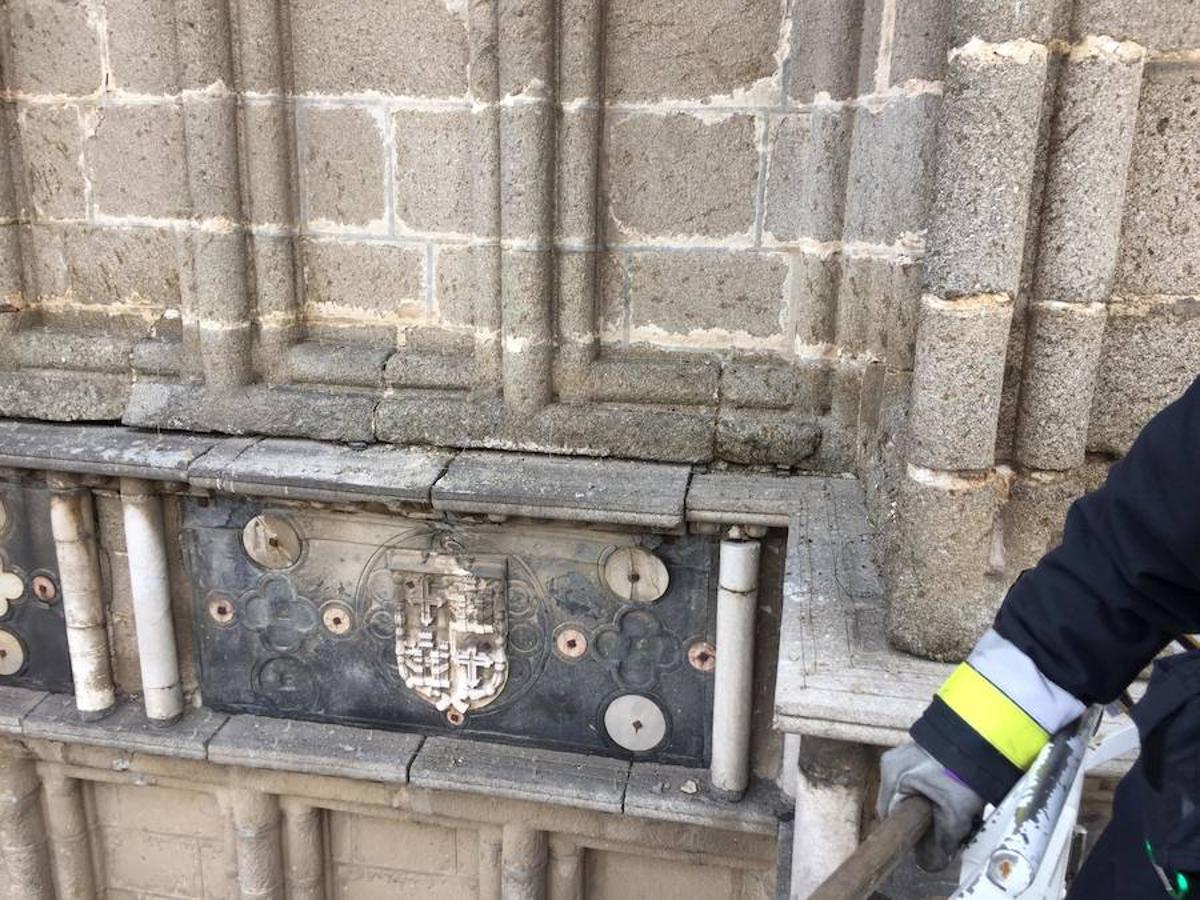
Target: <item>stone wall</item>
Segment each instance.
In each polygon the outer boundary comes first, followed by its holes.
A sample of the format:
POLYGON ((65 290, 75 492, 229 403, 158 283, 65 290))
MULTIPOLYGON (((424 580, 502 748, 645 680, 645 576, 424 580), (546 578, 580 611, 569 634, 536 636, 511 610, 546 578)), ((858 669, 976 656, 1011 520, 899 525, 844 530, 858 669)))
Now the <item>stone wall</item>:
POLYGON ((8 0, 0 17, 5 137, 0 184, 0 415, 65 420, 115 420, 156 428, 521 449, 857 472, 872 485, 893 597, 892 639, 915 652, 951 658, 970 644, 1015 573, 1051 544, 1067 501, 1099 478, 1148 417, 1187 383, 1199 364, 1196 227, 1199 12, 1192 0, 1030 0, 715 0, 690 7, 648 2, 385 0, 8 0))

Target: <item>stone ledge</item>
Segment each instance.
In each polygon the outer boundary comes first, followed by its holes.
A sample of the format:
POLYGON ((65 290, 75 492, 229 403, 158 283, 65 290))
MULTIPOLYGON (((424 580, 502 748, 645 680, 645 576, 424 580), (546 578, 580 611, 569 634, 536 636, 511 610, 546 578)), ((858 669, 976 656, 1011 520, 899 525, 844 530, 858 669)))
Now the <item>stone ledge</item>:
POLYGON ((230 717, 208 743, 207 757, 213 763, 391 783, 407 783, 410 766, 424 739, 418 735, 319 723, 236 714, 230 717))
POLYGON ((787 527, 797 511, 809 497, 819 493, 823 485, 832 479, 826 476, 805 475, 789 476, 754 474, 710 473, 695 476, 689 488, 687 499, 687 520, 693 522, 763 525, 773 527, 787 527))
POLYGON ((791 803, 773 783, 762 780, 755 781, 743 799, 736 803, 725 802, 711 796, 707 782, 707 771, 650 763, 636 763, 631 767, 624 803, 624 813, 644 818, 701 825, 737 831, 775 832, 781 815, 790 809, 791 803))
POLYGON ((190 467, 218 445, 230 444, 242 450, 252 441, 183 434, 167 434, 108 426, 0 421, 0 465, 16 468, 74 472, 110 476, 122 476, 171 481, 185 481, 190 467))
POLYGON ((237 494, 328 502, 358 502, 379 500, 424 506, 429 506, 431 489, 456 455, 451 451, 372 445, 361 449, 300 439, 266 439, 250 445, 232 459, 202 457, 189 469, 188 478, 194 486, 237 494))
POLYGON ((123 701, 116 710, 104 719, 94 722, 81 721, 72 695, 50 694, 22 720, 21 732, 28 737, 86 744, 188 759, 207 759, 207 743, 226 721, 227 716, 204 708, 188 708, 181 720, 170 726, 153 725, 146 719, 141 703, 131 700, 123 701))
POLYGON ((410 767, 409 780, 413 786, 443 790, 477 792, 513 799, 550 803, 612 813, 621 813, 630 763, 610 758, 554 751, 527 746, 513 746, 435 737, 427 739, 410 767))
POLYGON ((669 528, 681 526, 690 470, 688 466, 599 459, 540 456, 481 451, 462 453, 432 489, 433 508, 440 510, 669 528))
POLYGON ((50 695, 46 692, 16 687, 0 686, 0 733, 20 734, 22 730, 22 723, 29 713, 50 695))

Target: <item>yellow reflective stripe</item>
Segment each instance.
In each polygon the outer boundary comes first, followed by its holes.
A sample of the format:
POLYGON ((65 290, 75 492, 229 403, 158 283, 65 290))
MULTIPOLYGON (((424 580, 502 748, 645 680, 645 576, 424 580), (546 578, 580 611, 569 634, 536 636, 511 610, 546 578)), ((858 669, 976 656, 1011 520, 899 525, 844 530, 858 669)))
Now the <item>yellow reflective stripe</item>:
POLYGON ((1028 768, 1049 738, 1048 733, 1029 715, 984 677, 965 663, 959 666, 943 684, 937 694, 953 711, 1009 761, 1022 770, 1028 768))

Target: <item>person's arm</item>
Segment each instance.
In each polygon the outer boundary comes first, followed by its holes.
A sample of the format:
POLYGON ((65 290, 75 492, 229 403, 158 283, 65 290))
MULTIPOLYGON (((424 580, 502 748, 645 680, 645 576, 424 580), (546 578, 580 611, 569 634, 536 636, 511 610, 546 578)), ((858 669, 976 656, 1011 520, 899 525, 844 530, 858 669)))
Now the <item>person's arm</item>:
POLYGON ((1148 424, 1124 459, 1113 466, 1105 487, 1074 502, 1068 515, 1062 543, 1016 581, 1005 600, 993 626, 944 686, 910 732, 918 744, 988 801, 996 802, 1008 792, 1051 734, 1078 716, 1088 703, 1112 701, 1174 636, 1200 629, 1200 379, 1148 424))

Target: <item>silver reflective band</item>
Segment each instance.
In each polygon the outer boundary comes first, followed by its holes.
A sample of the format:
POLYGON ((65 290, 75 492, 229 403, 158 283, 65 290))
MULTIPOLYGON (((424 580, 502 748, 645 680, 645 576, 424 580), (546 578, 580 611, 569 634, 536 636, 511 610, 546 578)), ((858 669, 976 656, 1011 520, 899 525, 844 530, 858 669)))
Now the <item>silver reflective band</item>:
POLYGON ((968 658, 968 664, 1021 708, 1049 734, 1053 734, 1085 712, 1084 704, 1044 676, 1031 659, 1015 645, 990 628, 978 641, 968 658))

